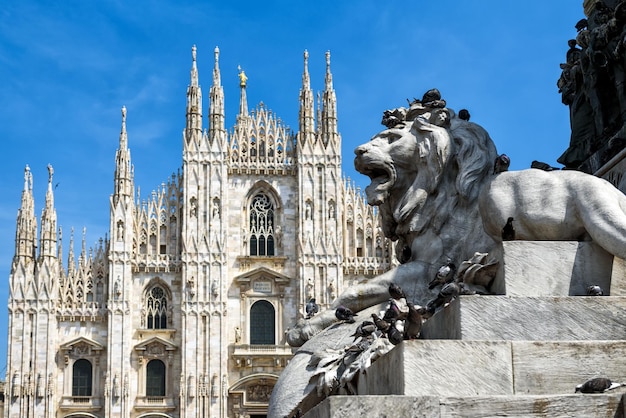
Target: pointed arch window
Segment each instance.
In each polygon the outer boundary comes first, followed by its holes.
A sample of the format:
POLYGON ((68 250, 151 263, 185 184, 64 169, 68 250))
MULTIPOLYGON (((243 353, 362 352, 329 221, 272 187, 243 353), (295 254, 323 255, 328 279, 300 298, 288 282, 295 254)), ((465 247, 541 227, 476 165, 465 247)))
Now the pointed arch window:
POLYGON ((258 193, 252 200, 249 208, 250 256, 271 256, 275 255, 274 237, 274 207, 272 202, 266 194, 262 193, 258 193))
POLYGON ((146 372, 146 396, 166 396, 165 384, 166 380, 166 371, 165 364, 160 360, 154 359, 147 363, 146 372))
POLYGON ((275 311, 273 305, 269 302, 265 300, 259 300, 252 305, 250 309, 250 344, 267 345, 275 345, 275 311))
POLYGON ((161 286, 154 286, 147 294, 145 305, 146 325, 148 329, 163 329, 167 328, 167 309, 168 303, 165 291, 161 286))
POLYGON ((92 396, 92 376, 93 374, 91 362, 85 359, 79 359, 73 364, 72 371, 72 396, 92 396))

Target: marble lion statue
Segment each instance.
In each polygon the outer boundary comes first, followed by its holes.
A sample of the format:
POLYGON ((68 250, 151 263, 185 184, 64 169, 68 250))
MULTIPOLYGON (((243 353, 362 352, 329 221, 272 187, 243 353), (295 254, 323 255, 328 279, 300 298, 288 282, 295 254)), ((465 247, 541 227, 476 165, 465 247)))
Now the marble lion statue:
POLYGON ((498 173, 492 172, 497 153, 495 145, 484 128, 456 115, 442 100, 425 104, 423 100, 412 103, 409 109, 400 108, 385 112, 387 128, 355 149, 355 168, 372 180, 365 190, 368 204, 379 207, 384 235, 397 242, 395 255, 403 264, 368 281, 348 288, 333 302, 331 308, 308 320, 301 320, 287 332, 287 342, 293 346, 300 346, 314 335, 336 322, 333 308, 342 305, 356 312, 381 303, 389 299, 388 286, 392 281, 400 285, 411 300, 423 305, 436 294, 436 290, 429 290, 427 285, 441 265, 451 260, 458 266, 477 252, 487 253, 499 260, 502 253, 501 237, 502 229, 509 217, 515 218, 516 239, 533 240, 575 240, 592 239, 609 252, 626 259, 626 196, 606 181, 580 172, 558 171, 546 172, 536 169, 498 173))

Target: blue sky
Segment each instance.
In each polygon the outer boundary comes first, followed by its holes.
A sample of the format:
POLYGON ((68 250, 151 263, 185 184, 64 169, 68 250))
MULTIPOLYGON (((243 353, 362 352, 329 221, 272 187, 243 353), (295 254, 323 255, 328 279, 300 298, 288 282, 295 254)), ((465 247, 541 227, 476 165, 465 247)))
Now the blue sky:
POLYGON ((511 169, 526 169, 535 158, 553 165, 569 144, 569 116, 556 87, 569 39, 575 36, 574 24, 582 17, 582 0, 472 1, 308 1, 88 1, 78 0, 52 1, 6 0, 0 10, 0 135, 4 157, 0 169, 0 290, 0 377, 4 373, 6 353, 8 282, 14 245, 16 215, 20 204, 24 168, 27 163, 33 172, 36 213, 41 214, 47 183, 47 163, 53 164, 58 225, 63 227, 65 256, 72 226, 75 230, 75 250, 79 252, 83 226, 88 248, 107 233, 109 224, 109 198, 113 188, 114 160, 119 138, 122 105, 128 107, 127 127, 136 183, 145 197, 182 165, 182 133, 192 45, 197 45, 200 80, 204 95, 204 124, 205 128, 214 47, 220 47, 220 65, 225 95, 227 129, 233 126, 239 101, 237 66, 241 65, 248 76, 248 102, 251 108, 262 102, 296 131, 304 49, 309 50, 309 67, 314 91, 323 90, 326 50, 331 51, 331 66, 338 103, 338 124, 342 139, 344 173, 363 188, 369 180, 353 170, 353 149, 381 130, 380 119, 384 109, 406 105, 406 101, 436 86, 451 109, 469 108, 473 120, 488 129, 499 151, 512 157, 511 169))

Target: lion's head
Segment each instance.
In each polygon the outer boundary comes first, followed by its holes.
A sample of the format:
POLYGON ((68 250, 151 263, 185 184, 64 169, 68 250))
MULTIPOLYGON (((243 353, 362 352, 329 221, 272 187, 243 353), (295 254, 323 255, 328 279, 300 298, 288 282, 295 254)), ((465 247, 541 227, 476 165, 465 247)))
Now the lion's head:
MULTIPOLYGON (((389 128, 377 134, 368 142, 355 149, 355 169, 371 178, 371 183, 365 190, 368 204, 380 207, 383 231, 387 237, 406 243, 415 251, 413 243, 419 235, 434 235, 443 241, 441 245, 443 255, 453 258, 460 256, 452 248, 474 232, 474 224, 481 226, 476 200, 484 182, 489 178, 494 160, 497 155, 496 149, 487 132, 479 125, 460 118, 450 109, 412 106, 411 109, 392 112, 396 115, 405 115, 404 120, 394 121, 389 128)), ((438 260, 428 260, 434 264, 438 260)), ((483 233, 481 229, 475 233, 483 233)))

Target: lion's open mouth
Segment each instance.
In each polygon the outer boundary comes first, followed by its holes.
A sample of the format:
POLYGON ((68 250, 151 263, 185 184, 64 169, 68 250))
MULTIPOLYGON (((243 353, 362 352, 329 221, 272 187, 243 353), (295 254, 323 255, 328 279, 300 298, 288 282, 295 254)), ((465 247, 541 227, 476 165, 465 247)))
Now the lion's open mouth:
POLYGON ((366 196, 369 204, 375 206, 382 204, 386 199, 389 191, 395 182, 396 178, 396 173, 393 165, 383 162, 374 162, 372 161, 366 162, 358 156, 355 159, 355 167, 358 172, 367 176, 371 179, 371 183, 365 189, 366 196))

